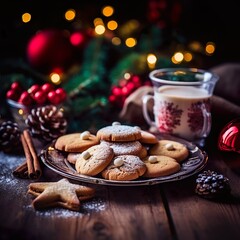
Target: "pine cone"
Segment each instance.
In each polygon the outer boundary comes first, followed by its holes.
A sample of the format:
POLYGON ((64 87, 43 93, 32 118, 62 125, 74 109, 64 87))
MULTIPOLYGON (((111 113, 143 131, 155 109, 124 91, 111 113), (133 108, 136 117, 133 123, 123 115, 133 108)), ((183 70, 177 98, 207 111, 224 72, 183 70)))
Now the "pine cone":
POLYGON ((47 105, 47 106, 40 107, 32 109, 30 113, 27 117, 25 121, 25 122, 29 129, 33 137, 36 137, 44 140, 48 142, 49 142, 55 139, 64 134, 65 134, 67 126, 67 122, 65 118, 64 117, 63 112, 59 110, 56 106, 51 105, 47 105))
POLYGON ((16 152, 19 148, 20 145, 21 147, 20 140, 20 135, 21 133, 17 123, 10 121, 5 121, 0 124, 0 150, 4 152, 10 152, 14 151, 16 152))
POLYGON ((209 171, 204 171, 203 173, 199 174, 196 180, 197 186, 196 184, 195 192, 199 195, 206 198, 220 198, 229 194, 231 190, 230 191, 229 179, 225 177, 221 174, 219 174, 214 171, 213 171, 207 170, 209 171))

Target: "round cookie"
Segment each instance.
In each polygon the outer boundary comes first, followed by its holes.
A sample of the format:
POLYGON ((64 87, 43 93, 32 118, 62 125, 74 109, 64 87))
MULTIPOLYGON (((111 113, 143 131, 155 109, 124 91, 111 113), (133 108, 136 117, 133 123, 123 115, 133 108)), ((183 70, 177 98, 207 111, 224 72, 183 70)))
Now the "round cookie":
POLYGON ((187 158, 189 154, 189 152, 187 148, 184 144, 174 141, 170 140, 159 140, 158 143, 154 144, 149 150, 149 155, 160 155, 167 156, 173 158, 178 162, 181 162, 187 158))
POLYGON ((143 159, 143 161, 145 164, 147 169, 144 174, 143 177, 152 178, 157 177, 166 176, 170 175, 179 171, 181 167, 179 163, 174 159, 170 157, 164 156, 154 155, 156 156, 152 155, 151 156, 147 156, 147 157, 143 159))
POLYGON ((109 163, 110 163, 114 156, 113 149, 108 146, 98 144, 100 145, 96 145, 89 148, 85 151, 81 153, 82 154, 78 157, 76 161, 75 168, 78 173, 90 176, 94 176, 101 172, 102 170, 106 168, 109 163))
POLYGON ((133 180, 138 178, 144 174, 146 170, 146 166, 144 162, 137 156, 131 155, 121 155, 123 156, 118 156, 114 157, 110 164, 109 164, 107 168, 102 171, 102 177, 105 179, 111 180, 122 181, 133 180))
POLYGON ((142 150, 143 146, 142 145, 139 141, 121 142, 110 142, 102 140, 100 144, 102 145, 106 145, 112 148, 115 156, 124 155, 133 155, 140 156, 140 154, 142 150))
POLYGON ((72 153, 68 153, 67 158, 66 156, 67 161, 74 165, 76 164, 77 158, 80 158, 78 157, 82 154, 80 153, 76 153, 70 152, 72 153))
POLYGON ((82 152, 89 148, 90 147, 99 144, 99 140, 98 137, 92 134, 88 134, 88 137, 86 137, 85 132, 81 133, 73 133, 60 136, 56 141, 54 147, 58 150, 69 152, 82 152), (83 136, 85 137, 80 137, 83 136))
POLYGON ((141 159, 147 156, 148 154, 147 148, 144 146, 142 146, 141 152, 138 154, 140 155, 138 155, 140 159, 141 159))
POLYGON ((134 127, 126 125, 110 125, 112 126, 107 126, 100 129, 98 131, 96 135, 101 140, 117 142, 122 142, 135 141, 141 139, 141 131, 138 129, 134 127))
POLYGON ((151 133, 143 130, 139 130, 141 131, 141 136, 142 136, 140 140, 139 141, 144 144, 155 144, 159 142, 157 141, 159 141, 157 137, 151 133))

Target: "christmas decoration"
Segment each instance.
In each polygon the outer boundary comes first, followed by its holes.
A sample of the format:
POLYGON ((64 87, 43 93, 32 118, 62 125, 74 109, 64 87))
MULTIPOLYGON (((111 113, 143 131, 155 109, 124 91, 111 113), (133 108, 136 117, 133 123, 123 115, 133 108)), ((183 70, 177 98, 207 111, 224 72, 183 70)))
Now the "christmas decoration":
MULTIPOLYGON (((79 130, 94 127, 99 128, 98 124, 103 124, 108 120, 109 116, 117 118, 119 112, 123 106, 126 98, 138 88, 143 85, 149 85, 148 73, 154 68, 162 68, 178 66, 190 66, 193 58, 195 62, 200 57, 192 55, 198 51, 192 51, 184 38, 174 30, 180 18, 181 6, 179 0, 168 1, 164 0, 148 0, 147 5, 147 12, 143 22, 136 18, 121 22, 116 19, 116 28, 111 28, 107 17, 95 16, 92 23, 80 21, 77 16, 71 20, 67 19, 66 25, 62 28, 57 27, 37 29, 36 34, 28 39, 25 51, 30 68, 24 78, 19 89, 16 78, 2 99, 6 98, 8 103, 7 107, 16 108, 14 115, 25 118, 31 108, 48 104, 59 105, 64 105, 64 110, 68 109, 71 117, 70 131, 79 130), (58 88, 49 83, 52 79, 52 73, 57 73, 59 77, 58 88), (182 59, 174 58, 176 52, 183 55, 182 59), (34 78, 29 79, 28 72, 34 73, 34 78), (102 27, 103 32, 97 31, 97 27, 102 27), (149 55, 154 57, 154 61, 148 59, 149 55), (39 73, 44 76, 39 82, 39 73), (129 39, 131 44, 128 44, 129 39)), ((0 111, 5 114, 5 106, 0 111)), ((199 48, 205 49, 203 45, 199 48)), ((115 9, 116 14, 119 9, 115 9)))
POLYGON ((58 104, 63 103, 66 99, 67 95, 65 91, 62 87, 59 87, 55 89, 54 85, 49 83, 45 83, 42 85, 38 84, 34 84, 31 86, 26 90, 24 90, 24 89, 19 82, 15 81, 11 85, 9 90, 7 91, 6 96, 7 99, 18 102, 18 103, 28 107, 32 107, 38 105, 49 104, 58 104))
POLYGON ((125 78, 120 79, 118 85, 114 86, 112 86, 111 91, 109 98, 109 102, 114 106, 115 106, 120 109, 122 108, 127 97, 132 93, 138 88, 143 85, 151 84, 148 82, 145 83, 141 77, 137 75, 134 74, 132 75, 129 74, 127 79, 125 78))
POLYGON ((32 109, 28 116, 27 117, 25 122, 31 133, 33 137, 44 140, 44 141, 49 142, 53 140, 66 133, 67 129, 67 121, 62 111, 55 106, 51 105, 47 105, 45 106, 32 109))
POLYGON ((9 120, 10 121, 5 121, 0 124, 0 151, 9 152, 13 152, 11 151, 17 152, 17 151, 21 145, 20 138, 20 133, 21 133, 19 129, 18 124, 14 122, 9 120))
POLYGON ((214 199, 225 197, 230 193, 231 189, 229 183, 229 179, 218 173, 214 171, 207 170, 197 176, 196 182, 197 184, 195 190, 196 193, 200 196, 205 198, 214 199))
POLYGON ((74 48, 69 39, 70 34, 65 31, 56 29, 43 29, 45 30, 38 31, 29 41, 27 48, 27 54, 28 60, 31 66, 36 69, 42 72, 46 73, 50 73, 54 68, 58 68, 66 70, 73 64, 74 60, 74 48))
POLYGON ((230 151, 240 153, 240 118, 237 118, 232 120, 224 126, 219 135, 218 142, 218 148, 223 151, 230 151))

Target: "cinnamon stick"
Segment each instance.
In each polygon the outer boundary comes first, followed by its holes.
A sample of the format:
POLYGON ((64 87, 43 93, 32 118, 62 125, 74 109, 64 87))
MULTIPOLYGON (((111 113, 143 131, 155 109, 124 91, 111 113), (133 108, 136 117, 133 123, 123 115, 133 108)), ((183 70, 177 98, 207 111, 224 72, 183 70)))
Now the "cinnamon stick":
POLYGON ((27 162, 25 161, 20 165, 13 171, 13 175, 16 177, 23 178, 25 179, 28 178, 28 171, 27 162))
POLYGON ((39 160, 34 144, 30 133, 29 130, 26 129, 23 131, 23 135, 25 139, 30 152, 32 158, 33 168, 34 172, 36 176, 36 178, 39 178, 41 176, 42 172, 39 160))
POLYGON ((24 178, 36 179, 40 177, 42 173, 42 172, 38 156, 35 148, 33 142, 32 138, 30 134, 29 130, 25 129, 21 135, 21 140, 26 159, 27 160, 13 171, 13 175, 17 177, 24 178))
POLYGON ((27 164, 28 171, 28 175, 30 179, 33 179, 34 178, 34 174, 33 161, 30 151, 25 139, 23 134, 21 134, 21 140, 25 155, 27 164))

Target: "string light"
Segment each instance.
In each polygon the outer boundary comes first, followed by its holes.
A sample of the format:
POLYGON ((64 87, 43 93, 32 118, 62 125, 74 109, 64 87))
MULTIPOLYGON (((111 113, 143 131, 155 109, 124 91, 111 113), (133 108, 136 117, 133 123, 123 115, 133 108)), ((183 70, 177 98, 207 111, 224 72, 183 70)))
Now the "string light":
POLYGON ((114 8, 111 6, 105 6, 104 8, 103 6, 102 13, 105 17, 109 17, 113 15, 114 11, 114 8))
POLYGON ((187 63, 188 62, 192 61, 193 56, 192 55, 190 52, 185 52, 184 55, 184 59, 187 63))
POLYGON ((190 43, 189 48, 193 51, 197 52, 201 52, 202 50, 202 44, 201 46, 200 42, 196 41, 194 41, 190 43))
POLYGON ((79 32, 75 32, 73 33, 72 33, 70 37, 70 41, 72 45, 77 46, 84 42, 84 38, 83 34, 82 34, 79 32))
POLYGON ((67 21, 71 21, 74 20, 75 16, 76 18, 76 13, 74 9, 70 9, 66 11, 65 14, 65 18, 67 21))
POLYGON ((157 61, 157 57, 153 54, 148 54, 147 57, 147 62, 150 69, 153 69, 154 68, 157 61))
POLYGON ((104 34, 105 30, 106 30, 104 26, 102 25, 97 25, 95 28, 95 30, 96 34, 100 35, 104 34))
POLYGON ((205 49, 205 53, 208 55, 212 55, 215 51, 215 44, 212 42, 208 42, 206 45, 205 49))
POLYGON ((50 74, 50 78, 52 83, 56 84, 60 84, 61 83, 61 79, 59 74, 54 72, 50 74))
POLYGON ((25 13, 23 14, 22 15, 22 22, 27 23, 31 21, 31 14, 29 13, 25 13))
POLYGON ((111 41, 113 42, 111 43, 117 46, 121 44, 121 39, 118 37, 113 37, 111 41))
POLYGON ((124 76, 124 78, 128 80, 129 79, 131 78, 131 74, 129 73, 125 73, 124 76))
POLYGON ((103 25, 103 20, 100 18, 95 18, 93 22, 95 27, 99 25, 103 25))
POLYGON ((113 30, 117 29, 118 25, 118 23, 116 21, 112 20, 108 22, 107 25, 107 26, 109 30, 113 30))
POLYGON ((182 52, 176 52, 172 57, 171 59, 174 64, 178 64, 182 62, 184 58, 184 56, 182 52))
POLYGON ((128 38, 127 38, 125 42, 126 46, 132 48, 130 47, 134 47, 137 43, 137 40, 134 38, 130 38, 132 37, 128 38))

